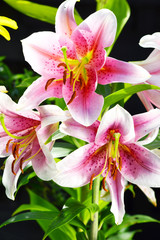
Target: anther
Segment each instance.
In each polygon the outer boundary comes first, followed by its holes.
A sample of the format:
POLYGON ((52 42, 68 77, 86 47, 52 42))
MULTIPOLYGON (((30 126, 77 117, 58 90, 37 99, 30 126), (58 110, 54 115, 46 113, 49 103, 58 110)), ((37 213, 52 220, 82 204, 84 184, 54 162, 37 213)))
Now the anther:
POLYGON ((108 160, 108 167, 107 171, 109 172, 111 168, 112 161, 112 157, 109 157, 108 160))
POLYGON ((14 167, 16 159, 15 161, 14 159, 11 166, 11 170, 14 175, 16 175, 15 170, 14 172, 14 167))
POLYGON ((9 150, 9 145, 12 140, 13 139, 9 139, 6 145, 6 150, 7 154, 9 150))
POLYGON ((89 186, 89 190, 92 190, 93 180, 93 179, 95 175, 94 172, 91 177, 89 186))
POLYGON ((102 186, 105 191, 108 192, 108 189, 106 189, 105 184, 106 177, 104 177, 102 181, 102 186))
POLYGON ((66 69, 63 73, 63 83, 65 86, 67 74, 67 70, 66 69))
POLYGON ((70 71, 70 84, 73 85, 73 71, 70 71))
POLYGON ((70 99, 67 104, 68 105, 75 99, 76 95, 76 91, 74 91, 70 99))
POLYGON ((59 63, 57 66, 57 67, 61 67, 61 66, 65 68, 66 69, 67 69, 67 65, 66 64, 62 62, 63 63, 59 63))
POLYGON ((24 158, 21 158, 20 163, 20 169, 23 175, 24 172, 22 166, 24 158))
POLYGON ((17 143, 13 143, 12 148, 12 154, 14 158, 17 158, 16 153, 16 149, 17 143))
POLYGON ((81 91, 82 90, 84 86, 84 81, 81 76, 80 78, 79 76, 80 86, 81 91))
POLYGON ((51 84, 55 79, 56 78, 52 78, 50 79, 46 82, 45 89, 47 91, 49 85, 51 85, 51 84))
POLYGON ((119 157, 119 170, 123 169, 122 168, 122 159, 123 158, 119 157))

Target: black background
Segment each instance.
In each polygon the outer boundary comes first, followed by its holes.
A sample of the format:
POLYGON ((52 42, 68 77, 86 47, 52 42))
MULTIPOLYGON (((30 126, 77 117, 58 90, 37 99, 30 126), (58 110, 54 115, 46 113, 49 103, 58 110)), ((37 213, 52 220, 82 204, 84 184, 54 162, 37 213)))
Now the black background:
MULTIPOLYGON (((112 51, 111 56, 121 60, 129 61, 142 60, 148 56, 152 49, 145 49, 139 46, 138 43, 141 37, 145 35, 160 31, 160 0, 127 0, 131 8, 131 16, 120 36, 112 51)), ((54 31, 54 25, 48 24, 35 19, 33 19, 22 14, 13 9, 1 0, 0 1, 0 16, 7 16, 17 21, 19 27, 17 31, 8 29, 11 35, 11 41, 7 42, 4 38, 0 36, 0 56, 6 56, 5 64, 6 62, 14 73, 22 73, 24 68, 30 69, 30 66, 24 60, 20 40, 28 36, 34 32, 46 30, 54 31)), ((146 214, 160 220, 160 189, 155 189, 158 204, 157 208, 153 207, 148 201, 141 191, 135 187, 136 195, 134 199, 131 193, 127 190, 125 197, 126 212, 130 214, 146 214)), ((38 225, 34 222, 20 222, 22 223, 12 224, 0 230, 0 240, 24 240, 33 239, 37 240, 42 239, 43 233, 38 225)), ((19 191, 15 201, 8 200, 5 194, 4 186, 0 186, 0 222, 2 222, 10 217, 13 211, 22 203, 28 203, 28 196, 25 190, 21 190, 19 191)), ((134 239, 144 240, 143 239, 159 239, 159 233, 160 225, 155 223, 136 226, 136 228, 143 229, 143 233, 137 233, 134 239)), ((81 2, 76 4, 76 7, 83 18, 86 18, 87 16, 95 11, 95 4, 94 0, 81 0, 81 2)), ((128 111, 132 114, 143 112, 144 108, 136 96, 134 96, 125 106, 128 111)), ((35 0, 35 2, 51 6, 58 7, 62 1, 58 0, 55 1, 51 0, 35 0)))

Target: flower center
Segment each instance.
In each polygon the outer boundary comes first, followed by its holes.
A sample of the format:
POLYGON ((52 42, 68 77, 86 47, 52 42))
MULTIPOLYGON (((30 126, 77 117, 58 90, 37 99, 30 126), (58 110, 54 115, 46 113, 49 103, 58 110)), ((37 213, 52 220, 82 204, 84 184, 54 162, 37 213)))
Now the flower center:
POLYGON ((11 137, 6 144, 6 151, 8 154, 9 150, 10 145, 11 146, 12 152, 14 159, 11 166, 11 170, 14 175, 16 175, 15 171, 14 170, 14 166, 17 160, 21 161, 20 162, 19 167, 22 173, 23 173, 22 165, 24 161, 27 161, 31 159, 37 155, 40 150, 40 149, 33 155, 29 158, 28 159, 24 159, 22 156, 25 151, 31 144, 36 137, 36 133, 35 129, 36 129, 38 125, 28 128, 28 132, 23 135, 19 136, 13 134, 6 128, 4 119, 5 117, 5 115, 4 114, 0 114, 0 121, 3 128, 7 135, 11 137))
POLYGON ((70 99, 67 103, 68 106, 72 101, 73 101, 76 96, 76 88, 75 90, 76 83, 80 83, 80 90, 82 90, 84 86, 86 86, 88 82, 88 78, 86 68, 85 70, 85 65, 88 64, 92 56, 92 52, 89 52, 85 57, 81 59, 81 61, 67 58, 67 46, 66 48, 65 46, 61 48, 64 57, 61 63, 59 63, 57 67, 64 67, 63 76, 63 78, 59 79, 57 79, 53 78, 48 80, 45 87, 45 90, 47 90, 48 86, 54 81, 63 81, 64 86, 66 83, 66 81, 68 78, 73 89, 73 93, 70 99))
POLYGON ((106 175, 103 179, 102 182, 102 186, 105 191, 109 191, 105 188, 105 182, 106 178, 110 172, 112 179, 115 180, 117 175, 117 171, 118 169, 121 170, 122 166, 122 159, 120 155, 118 147, 120 143, 119 142, 121 134, 117 131, 119 130, 110 130, 108 135, 107 136, 108 143, 107 143, 98 149, 97 150, 94 154, 95 155, 100 152, 104 150, 106 151, 106 153, 105 162, 102 170, 97 176, 94 174, 93 173, 90 180, 90 184, 89 188, 92 189, 93 178, 97 177, 99 175, 103 172, 106 171, 106 175))

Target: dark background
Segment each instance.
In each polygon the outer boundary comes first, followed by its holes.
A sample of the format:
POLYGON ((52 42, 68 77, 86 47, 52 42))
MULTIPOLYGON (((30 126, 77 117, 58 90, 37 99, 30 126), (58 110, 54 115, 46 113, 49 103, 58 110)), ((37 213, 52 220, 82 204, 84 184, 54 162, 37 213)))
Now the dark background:
MULTIPOLYGON (((146 58, 152 49, 147 49, 141 48, 138 44, 141 37, 147 34, 151 34, 160 30, 160 0, 127 0, 131 8, 131 16, 113 49, 111 55, 112 56, 118 59, 127 61, 142 60, 146 58)), ((20 40, 28 36, 34 32, 46 30, 54 31, 54 26, 26 16, 13 9, 1 0, 0 1, 0 16, 7 16, 17 21, 19 27, 17 31, 9 29, 11 36, 11 41, 7 42, 4 38, 0 36, 0 56, 6 56, 5 64, 6 62, 14 73, 22 73, 24 68, 30 69, 30 67, 24 60, 20 40)), ((135 199, 128 190, 125 195, 126 212, 130 214, 146 214, 160 220, 160 189, 155 189, 158 204, 157 208, 153 207, 148 201, 141 191, 137 188, 135 188, 136 194, 135 199)), ((37 240, 42 239, 43 233, 38 225, 34 222, 20 222, 22 223, 12 224, 0 230, 0 240, 28 240, 28 238, 37 240)), ((14 210, 22 203, 28 203, 28 196, 26 192, 23 188, 19 191, 15 201, 8 200, 5 194, 4 186, 0 186, 0 222, 2 222, 9 218, 14 210)), ((137 233, 134 239, 138 240, 149 239, 158 239, 159 233, 160 225, 155 223, 150 223, 148 224, 137 225, 136 228, 143 229, 143 233, 137 233)), ((94 12, 96 4, 95 4, 94 0, 81 0, 81 2, 76 4, 76 7, 82 17, 85 18, 90 14, 94 12)), ((132 114, 143 112, 144 108, 136 96, 133 96, 125 106, 128 111, 132 114)), ((62 1, 58 0, 55 1, 51 0, 36 0, 32 1, 35 2, 51 6, 58 7, 62 1)))

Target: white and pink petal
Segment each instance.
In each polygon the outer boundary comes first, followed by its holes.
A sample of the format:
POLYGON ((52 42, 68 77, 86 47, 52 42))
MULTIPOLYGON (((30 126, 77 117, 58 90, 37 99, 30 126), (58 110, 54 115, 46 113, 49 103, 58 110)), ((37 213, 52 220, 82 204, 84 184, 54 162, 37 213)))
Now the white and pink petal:
POLYGON ((160 127, 160 110, 158 109, 153 109, 147 112, 135 115, 133 117, 135 132, 135 142, 141 138, 147 135, 147 134, 160 127))
POLYGON ((116 106, 105 113, 102 118, 99 126, 95 140, 95 143, 103 144, 107 143, 108 139, 107 137, 110 133, 110 130, 115 130, 121 134, 120 139, 119 141, 124 143, 127 142, 132 142, 135 137, 134 126, 132 117, 125 109, 118 105, 116 105, 116 106))
POLYGON ((45 100, 52 97, 62 98, 62 88, 63 82, 61 81, 53 81, 46 89, 46 85, 49 79, 44 77, 41 77, 36 80, 28 87, 19 100, 17 108, 20 109, 32 109, 37 108, 39 104, 43 102, 45 100))
POLYGON ((122 166, 121 173, 126 180, 134 184, 140 185, 148 187, 159 187, 160 185, 160 158, 156 155, 147 149, 137 144, 131 143, 133 144, 127 144, 126 147, 119 147, 119 152, 122 159, 122 166))
POLYGON ((96 133, 99 126, 99 122, 98 120, 93 123, 92 125, 87 127, 77 122, 72 118, 70 118, 62 123, 59 128, 61 132, 66 134, 83 140, 87 142, 94 142, 96 133))
POLYGON ((109 57, 107 57, 106 60, 105 64, 103 66, 98 72, 98 83, 103 85, 112 83, 113 82, 120 82, 137 84, 145 81, 150 78, 150 74, 143 68, 135 64, 122 61, 109 57))
POLYGON ((59 7, 57 11, 56 18, 55 26, 56 32, 59 35, 65 37, 70 37, 73 31, 77 26, 77 25, 74 18, 74 10, 75 4, 77 0, 66 0, 68 1, 64 1, 59 7))
POLYGON ((56 176, 54 176, 53 180, 58 184, 65 187, 80 187, 89 183, 91 180, 102 172, 104 167, 106 155, 106 149, 102 147, 100 150, 100 146, 93 144, 95 143, 91 143, 79 148, 70 154, 61 161, 57 163, 57 168, 58 172, 56 176))

